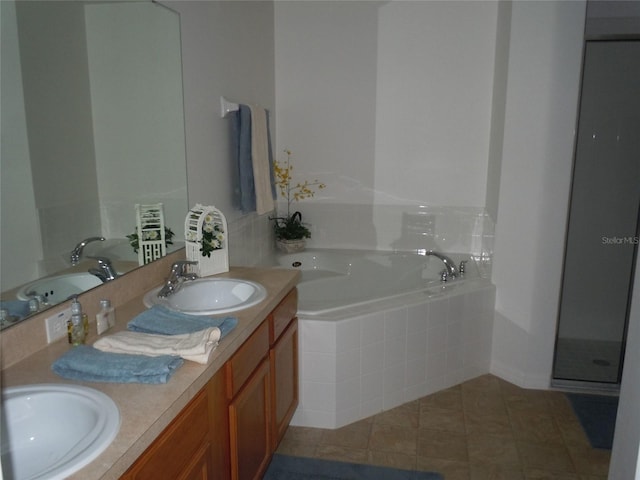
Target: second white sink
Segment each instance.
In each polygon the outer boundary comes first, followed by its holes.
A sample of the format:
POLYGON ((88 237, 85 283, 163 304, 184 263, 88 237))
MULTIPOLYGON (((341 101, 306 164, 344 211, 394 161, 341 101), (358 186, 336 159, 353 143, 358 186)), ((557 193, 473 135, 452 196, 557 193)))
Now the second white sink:
POLYGON ((267 294, 266 290, 262 285, 248 280, 224 278, 203 278, 192 281, 186 281, 178 291, 165 298, 157 297, 161 287, 156 288, 147 293, 143 299, 144 304, 149 308, 156 304, 163 305, 169 309, 189 314, 200 315, 211 315, 235 312, 256 305, 265 299, 267 294))
POLYGON ((104 393, 84 386, 65 384, 38 384, 5 389, 2 393, 2 420, 0 449, 3 469, 8 478, 19 480, 55 480, 64 479, 89 463, 110 445, 120 428, 120 414, 115 403, 104 393))

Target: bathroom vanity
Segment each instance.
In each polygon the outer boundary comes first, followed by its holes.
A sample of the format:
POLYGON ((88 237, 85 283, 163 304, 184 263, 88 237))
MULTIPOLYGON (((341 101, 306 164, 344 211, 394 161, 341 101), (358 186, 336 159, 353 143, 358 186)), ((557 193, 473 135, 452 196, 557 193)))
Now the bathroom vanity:
POLYGON ((297 292, 294 288, 241 346, 141 456, 122 478, 128 480, 168 478, 177 479, 261 479, 271 457, 282 437, 298 403, 297 322, 296 316, 297 292))
MULTIPOLYGON (((58 377, 51 370, 51 364, 71 347, 64 339, 47 345, 44 333, 44 318, 56 312, 64 304, 0 333, 3 363, 2 387, 46 383, 78 383, 103 392, 115 402, 120 412, 121 424, 116 438, 96 459, 68 478, 88 480, 164 478, 179 479, 252 479, 261 477, 296 408, 298 399, 297 328, 297 284, 300 272, 286 269, 234 267, 218 277, 241 278, 259 283, 267 289, 267 298, 256 305, 233 314, 238 320, 238 325, 219 344, 207 365, 185 362, 166 384, 157 385, 75 382, 58 377)), ((142 299, 145 293, 162 282, 172 262, 180 258, 181 252, 136 270, 124 277, 81 295, 80 300, 93 320, 100 298, 110 298, 116 306, 117 325, 105 334, 125 329, 128 321, 145 309, 142 299)), ((88 345, 95 341, 95 323, 91 323, 88 345)))

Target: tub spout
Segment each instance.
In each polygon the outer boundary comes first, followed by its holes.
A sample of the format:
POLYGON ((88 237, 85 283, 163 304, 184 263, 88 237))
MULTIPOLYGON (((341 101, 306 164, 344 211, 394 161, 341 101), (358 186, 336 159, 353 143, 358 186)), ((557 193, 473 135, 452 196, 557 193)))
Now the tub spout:
POLYGON ((459 274, 458 269, 455 264, 453 260, 447 256, 441 253, 432 250, 428 250, 425 255, 430 256, 434 256, 440 259, 444 263, 448 279, 449 278, 456 278, 459 274))

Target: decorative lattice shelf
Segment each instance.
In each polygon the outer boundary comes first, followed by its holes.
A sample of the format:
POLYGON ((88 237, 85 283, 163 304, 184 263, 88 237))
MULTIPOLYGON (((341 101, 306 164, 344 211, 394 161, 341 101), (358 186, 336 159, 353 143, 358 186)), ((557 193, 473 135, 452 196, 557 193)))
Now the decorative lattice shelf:
POLYGON ((166 255, 165 228, 163 209, 163 203, 145 205, 135 204, 136 213, 138 242, 138 259, 139 265, 144 265, 166 255))
POLYGON ((197 274, 201 277, 212 275, 229 271, 227 232, 227 224, 226 219, 222 212, 213 206, 206 206, 197 203, 189 212, 185 220, 185 247, 187 260, 196 261, 197 265, 190 267, 190 271, 197 274), (202 243, 204 238, 203 229, 213 232, 217 248, 209 252, 210 256, 202 256, 202 243))

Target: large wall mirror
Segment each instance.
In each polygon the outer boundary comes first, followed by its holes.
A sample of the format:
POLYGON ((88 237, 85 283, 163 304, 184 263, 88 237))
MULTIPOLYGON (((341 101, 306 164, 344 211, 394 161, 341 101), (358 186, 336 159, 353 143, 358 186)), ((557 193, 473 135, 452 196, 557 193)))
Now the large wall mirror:
MULTIPOLYGON (((117 269, 123 272, 138 265, 137 258, 125 236, 135 231, 136 220, 135 205, 163 203, 166 226, 175 232, 174 242, 177 247, 183 239, 184 215, 188 211, 179 15, 163 6, 153 2, 38 1, 1 1, 1 103, 1 126, 0 281, 3 301, 12 300, 16 289, 37 279, 70 271, 69 253, 78 242, 88 237, 101 236, 108 240, 88 245, 86 254, 112 256, 117 269)), ((85 272, 96 263, 86 256, 76 268, 85 272)))

